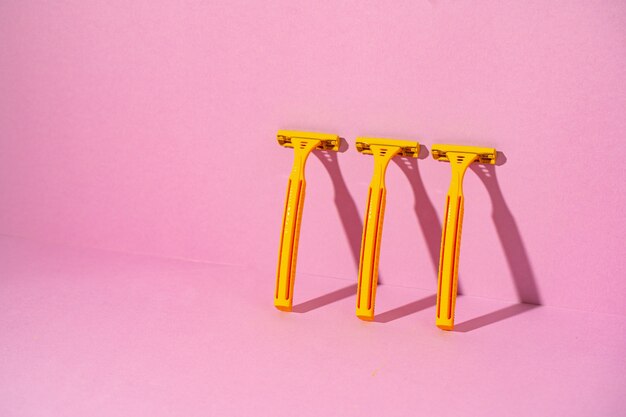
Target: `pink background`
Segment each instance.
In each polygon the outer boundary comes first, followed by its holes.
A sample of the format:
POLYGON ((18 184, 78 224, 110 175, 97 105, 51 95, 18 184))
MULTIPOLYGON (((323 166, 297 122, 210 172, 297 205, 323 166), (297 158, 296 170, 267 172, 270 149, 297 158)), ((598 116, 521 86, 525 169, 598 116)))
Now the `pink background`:
MULTIPOLYGON (((621 1, 533 2, 398 1, 392 3, 353 1, 191 1, 106 1, 79 2, 3 1, 0 7, 0 127, 0 233, 86 246, 254 267, 273 280, 283 199, 292 154, 275 143, 276 129, 287 128, 337 133, 348 139, 351 148, 327 167, 313 156, 308 163, 308 187, 298 272, 355 280, 361 220, 373 160, 356 152, 352 143, 358 134, 416 139, 428 146, 440 142, 493 146, 505 153, 507 161, 486 184, 471 171, 465 180, 467 198, 460 282, 465 294, 611 313, 626 314, 623 159, 620 149, 626 135, 626 8, 621 1)), ((449 178, 449 167, 428 157, 404 172, 391 164, 388 175, 389 196, 381 261, 382 282, 434 290, 442 209, 449 178)))
POLYGON ((0 8, 0 296, 0 416, 223 415, 450 415, 617 416, 626 408, 626 274, 624 157, 621 153, 626 135, 626 3, 619 1, 230 1, 46 1, 2 0, 0 8), (505 155, 499 167, 469 171, 465 180, 465 217, 456 333, 435 328, 433 308, 442 213, 451 167, 428 158, 390 164, 388 172, 388 195, 376 323, 363 323, 354 318, 354 296, 364 203, 374 161, 354 151, 354 138, 363 135, 418 140, 427 146, 441 142, 495 147, 505 155), (296 313, 282 314, 271 307, 283 200, 293 151, 277 146, 275 132, 284 128, 338 133, 349 141, 346 153, 310 157, 296 288, 296 313))

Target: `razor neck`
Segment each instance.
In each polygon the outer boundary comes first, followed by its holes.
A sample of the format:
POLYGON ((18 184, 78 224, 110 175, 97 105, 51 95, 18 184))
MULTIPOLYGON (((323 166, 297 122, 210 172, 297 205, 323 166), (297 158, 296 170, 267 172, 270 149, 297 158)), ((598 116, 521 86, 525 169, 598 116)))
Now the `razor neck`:
POLYGON ((295 138, 292 140, 294 152, 294 160, 290 178, 295 179, 304 179, 306 161, 311 152, 321 144, 321 140, 295 138))
POLYGON ((458 152, 448 152, 448 156, 452 170, 452 174, 450 186, 448 194, 455 196, 463 196, 463 179, 468 167, 475 161, 477 160, 478 156, 474 154, 458 152))
POLYGON ((391 146, 371 145, 371 150, 374 157, 374 171, 371 185, 372 187, 383 188, 385 187, 385 176, 386 170, 391 159, 401 151, 400 147, 391 146))

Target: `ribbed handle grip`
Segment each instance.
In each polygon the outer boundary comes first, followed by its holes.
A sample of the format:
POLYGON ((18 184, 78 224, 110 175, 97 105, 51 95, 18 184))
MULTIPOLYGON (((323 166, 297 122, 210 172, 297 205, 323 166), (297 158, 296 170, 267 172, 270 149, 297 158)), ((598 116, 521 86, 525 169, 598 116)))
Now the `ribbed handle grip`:
POLYGON ((373 320, 378 276, 378 269, 379 257, 386 197, 386 191, 385 187, 370 187, 365 216, 365 221, 362 238, 360 262, 358 280, 357 306, 356 313, 358 317, 364 320, 373 320))
POLYGON ((277 277, 275 292, 274 304, 278 309, 286 311, 291 311, 293 303, 293 291, 295 279, 296 264, 298 248, 298 243, 302 213, 303 209, 306 183, 302 177, 296 175, 289 179, 283 217, 282 229, 279 250, 277 277))
POLYGON ((448 194, 447 198, 441 244, 438 284, 437 308, 436 325, 440 328, 446 330, 452 330, 454 326, 455 305, 458 285, 458 263, 460 250, 464 201, 464 196, 455 193, 448 194))

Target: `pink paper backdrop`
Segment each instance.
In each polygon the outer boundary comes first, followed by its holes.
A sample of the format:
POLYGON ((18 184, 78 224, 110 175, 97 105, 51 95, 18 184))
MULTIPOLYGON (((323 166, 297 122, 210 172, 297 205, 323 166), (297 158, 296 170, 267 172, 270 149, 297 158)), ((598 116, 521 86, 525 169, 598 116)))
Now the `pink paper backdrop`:
MULTIPOLYGON (((267 280, 273 280, 284 192, 292 155, 274 142, 278 128, 306 129, 338 133, 349 140, 350 149, 340 155, 311 157, 308 167, 308 186, 297 271, 355 281, 361 221, 373 160, 353 150, 356 135, 376 135, 418 140, 427 145, 440 142, 494 146, 506 154, 506 163, 487 173, 469 172, 466 178, 466 210, 460 274, 464 294, 621 314, 626 314, 624 188, 622 147, 626 133, 626 6, 621 1, 398 1, 390 2, 360 1, 111 1, 62 2, 17 0, 0 2, 0 233, 88 246, 255 267, 267 280)), ((389 166, 388 199, 381 263, 382 282, 434 290, 442 209, 450 168, 429 158, 389 166)))

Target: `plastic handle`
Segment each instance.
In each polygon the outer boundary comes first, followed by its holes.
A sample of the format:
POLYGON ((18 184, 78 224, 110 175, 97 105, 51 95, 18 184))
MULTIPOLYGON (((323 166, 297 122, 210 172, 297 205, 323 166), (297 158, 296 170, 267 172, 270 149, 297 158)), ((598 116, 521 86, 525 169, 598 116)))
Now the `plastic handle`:
POLYGON ((300 139, 293 138, 294 152, 294 164, 289 177, 283 217, 276 282, 274 302, 275 307, 284 311, 291 311, 293 304, 293 294, 301 219, 304 204, 306 184, 304 174, 305 164, 310 152, 320 144, 320 140, 300 139))
POLYGON ((467 168, 473 161, 473 157, 465 157, 457 159, 455 153, 449 152, 452 166, 452 179, 447 196, 442 235, 439 268, 436 324, 440 329, 449 330, 454 329, 455 307, 458 285, 458 272, 464 208, 464 199, 462 187, 463 178, 467 168))
POLYGON ((370 321, 374 319, 375 302, 378 277, 378 267, 386 197, 385 176, 386 169, 391 158, 401 151, 401 147, 382 146, 372 145, 371 149, 374 156, 374 174, 369 189, 362 239, 359 269, 356 316, 362 319, 370 321))
POLYGON ((436 325, 443 329, 452 330, 454 325, 455 304, 456 300, 458 284, 458 262, 459 258, 462 226, 464 199, 463 195, 448 194, 446 206, 444 227, 442 233, 442 246, 441 250, 438 283, 437 312, 436 325))

